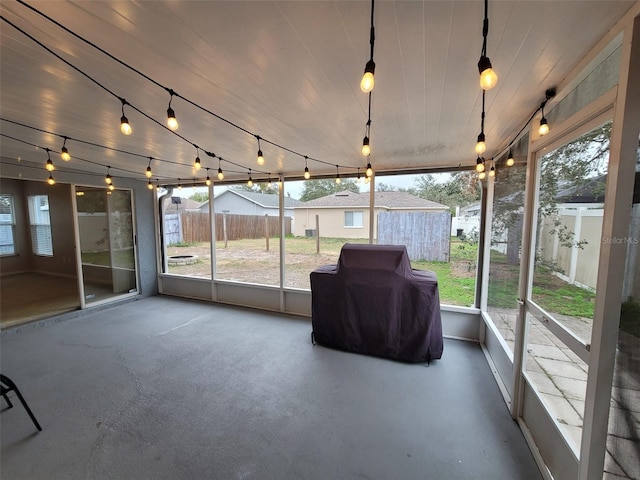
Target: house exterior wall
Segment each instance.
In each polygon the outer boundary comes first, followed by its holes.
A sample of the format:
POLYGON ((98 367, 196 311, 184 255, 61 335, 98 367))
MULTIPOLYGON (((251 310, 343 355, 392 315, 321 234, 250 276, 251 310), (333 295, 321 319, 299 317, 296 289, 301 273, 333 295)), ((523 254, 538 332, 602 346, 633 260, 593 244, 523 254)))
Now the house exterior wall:
MULTIPOLYGON (((217 213, 228 213, 240 215, 260 215, 279 216, 279 210, 277 207, 271 208, 266 208, 247 199, 231 193, 224 192, 214 198, 214 212, 217 213)), ((284 216, 293 218, 294 214, 293 209, 284 209, 284 216)), ((201 211, 208 213, 210 202, 202 206, 201 211)))
MULTIPOLYGON (((306 230, 316 230, 316 215, 319 216, 320 237, 343 238, 368 238, 369 234, 369 209, 361 207, 347 208, 299 208, 295 209, 293 226, 293 232, 294 236, 305 236, 306 230), (345 227, 345 211, 362 212, 362 227, 345 227)), ((379 210, 380 209, 376 209, 376 215, 379 210)))
MULTIPOLYGON (((320 231, 320 237, 343 238, 368 238, 369 234, 369 207, 300 208, 299 207, 295 209, 293 227, 293 232, 294 236, 305 236, 307 230, 316 230, 316 224, 315 216, 319 215, 320 231), (345 227, 345 212, 362 212, 362 227, 345 227)), ((398 209, 374 208, 374 223, 373 227, 374 237, 374 241, 377 237, 377 221, 379 213, 385 211, 393 212, 397 211, 418 212, 431 212, 435 211, 442 212, 443 210, 424 209, 416 208, 402 210, 398 209)))

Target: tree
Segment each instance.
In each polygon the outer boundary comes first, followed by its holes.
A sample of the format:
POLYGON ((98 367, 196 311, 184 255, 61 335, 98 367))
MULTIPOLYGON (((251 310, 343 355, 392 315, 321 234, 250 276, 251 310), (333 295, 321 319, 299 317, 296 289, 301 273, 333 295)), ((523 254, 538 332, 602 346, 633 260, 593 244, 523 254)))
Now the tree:
POLYGON ((196 192, 188 198, 195 201, 199 203, 202 203, 209 200, 209 196, 208 193, 204 192, 196 192))
POLYGON ((455 207, 469 205, 480 200, 480 193, 479 182, 475 173, 470 171, 453 173, 450 179, 446 182, 437 182, 435 176, 431 174, 423 175, 415 180, 415 194, 420 197, 446 205, 450 207, 452 213, 455 213, 455 207))
POLYGON ((312 180, 304 182, 300 201, 307 201, 344 191, 350 191, 355 193, 359 193, 359 187, 355 181, 350 179, 344 180, 338 185, 333 179, 323 179, 319 180, 312 180))
MULTIPOLYGON (((609 122, 587 133, 567 144, 544 155, 540 160, 541 172, 539 194, 538 233, 544 222, 551 225, 550 234, 557 236, 561 246, 582 248, 586 240, 576 239, 574 232, 562 222, 558 206, 564 195, 569 196, 573 192, 587 192, 596 198, 602 194, 605 183, 603 179, 607 169, 610 136, 612 124, 609 122)), ((495 181, 492 234, 494 240, 507 241, 508 246, 519 246, 521 242, 522 216, 526 170, 524 166, 498 169, 495 181)), ((517 255, 508 256, 510 264, 519 262, 517 255)), ((538 251, 538 241, 536 241, 536 251, 538 251)))
POLYGON ((230 188, 237 191, 244 191, 258 193, 278 195, 279 192, 277 183, 270 183, 272 184, 266 183, 255 183, 250 187, 245 183, 238 185, 234 185, 230 188))

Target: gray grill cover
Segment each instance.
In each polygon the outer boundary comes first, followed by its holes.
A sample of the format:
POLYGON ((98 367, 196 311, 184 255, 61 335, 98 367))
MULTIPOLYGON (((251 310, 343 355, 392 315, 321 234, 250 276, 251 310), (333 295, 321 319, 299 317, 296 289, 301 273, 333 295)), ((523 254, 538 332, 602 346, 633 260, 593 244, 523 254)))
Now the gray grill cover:
POLYGON ((314 270, 310 275, 312 295, 312 326, 315 339, 321 345, 350 352, 365 354, 407 362, 425 362, 442 357, 443 343, 440 308, 437 279, 433 272, 412 269, 405 246, 345 244, 341 251, 338 265, 327 265, 314 270))

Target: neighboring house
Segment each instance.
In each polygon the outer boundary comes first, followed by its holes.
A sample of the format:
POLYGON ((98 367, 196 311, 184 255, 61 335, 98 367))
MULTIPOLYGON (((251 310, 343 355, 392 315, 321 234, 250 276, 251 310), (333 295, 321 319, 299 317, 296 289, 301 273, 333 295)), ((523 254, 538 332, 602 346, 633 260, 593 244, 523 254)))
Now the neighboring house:
MULTIPOLYGON (((295 208, 293 235, 298 236, 310 236, 315 234, 316 226, 316 215, 318 215, 320 232, 321 237, 348 238, 367 238, 369 234, 369 208, 370 192, 356 193, 349 191, 343 191, 302 203, 295 208)), ((402 192, 387 191, 389 192, 376 192, 376 201, 374 211, 374 238, 377 234, 377 217, 380 212, 449 212, 447 206, 402 192)))
POLYGON ((184 198, 176 196, 172 196, 170 199, 165 202, 165 212, 169 213, 173 213, 187 210, 192 211, 196 211, 200 209, 201 203, 196 201, 189 198, 184 198))
MULTIPOLYGON (((279 216, 279 209, 278 205, 279 199, 278 195, 244 191, 240 190, 228 189, 214 197, 214 209, 215 213, 226 213, 238 215, 260 215, 279 216)), ((298 200, 286 197, 284 199, 284 216, 293 218, 294 214, 293 208, 302 203, 298 200)), ((200 210, 204 212, 209 212, 209 200, 200 205, 200 210)))

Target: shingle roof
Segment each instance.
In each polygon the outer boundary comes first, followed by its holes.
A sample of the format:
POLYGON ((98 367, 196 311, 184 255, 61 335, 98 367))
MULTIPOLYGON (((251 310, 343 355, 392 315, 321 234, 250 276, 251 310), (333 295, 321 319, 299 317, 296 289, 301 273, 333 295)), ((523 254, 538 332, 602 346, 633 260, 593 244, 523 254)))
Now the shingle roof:
MULTIPOLYGON (((388 208, 392 209, 401 208, 412 209, 410 208, 419 209, 448 210, 447 206, 442 204, 421 198, 404 192, 391 191, 375 192, 375 206, 381 208, 388 208)), ((332 207, 338 208, 343 207, 360 207, 367 208, 369 205, 369 192, 357 193, 349 191, 343 191, 301 203, 297 208, 332 207)))
MULTIPOLYGON (((218 195, 218 196, 229 193, 237 195, 265 208, 278 208, 279 204, 279 195, 261 193, 257 192, 252 192, 241 190, 234 190, 230 189, 218 195)), ((298 200, 285 196, 284 203, 285 208, 292 208, 303 203, 298 200)))

